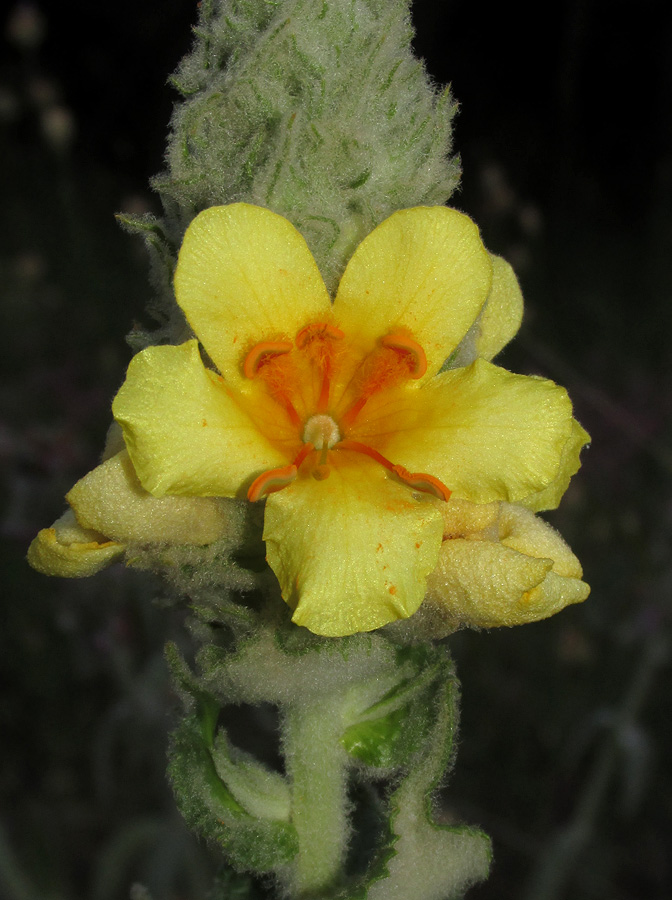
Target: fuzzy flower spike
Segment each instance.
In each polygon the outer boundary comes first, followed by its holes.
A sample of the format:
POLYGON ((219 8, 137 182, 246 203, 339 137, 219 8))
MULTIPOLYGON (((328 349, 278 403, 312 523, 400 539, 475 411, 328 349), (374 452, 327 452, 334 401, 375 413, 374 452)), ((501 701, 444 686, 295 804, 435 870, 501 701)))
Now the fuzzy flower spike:
POLYGON ((437 565, 444 532, 442 507, 451 497, 481 504, 495 501, 524 502, 536 509, 535 496, 558 501, 579 461, 570 401, 564 389, 545 379, 512 374, 479 357, 466 366, 441 371, 446 359, 468 341, 477 319, 490 357, 512 336, 520 320, 520 294, 514 277, 488 254, 471 219, 446 207, 420 207, 394 213, 363 240, 346 268, 333 305, 306 242, 288 220, 266 209, 242 203, 207 209, 195 218, 185 235, 175 276, 176 298, 197 338, 178 346, 153 346, 136 355, 112 407, 140 482, 151 495, 241 497, 266 502, 264 534, 268 559, 296 622, 321 635, 336 636, 371 630, 415 613, 424 598, 427 578, 437 565))

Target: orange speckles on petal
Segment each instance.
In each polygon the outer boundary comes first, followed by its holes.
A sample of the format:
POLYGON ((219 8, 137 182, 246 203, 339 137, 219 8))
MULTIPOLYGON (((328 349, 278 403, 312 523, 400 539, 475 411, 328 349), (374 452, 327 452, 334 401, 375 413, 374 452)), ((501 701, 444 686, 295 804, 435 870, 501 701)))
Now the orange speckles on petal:
POLYGON ((208 424, 206 419, 203 419, 202 422, 202 427, 207 427, 208 424))
POLYGON ((395 585, 391 585, 388 587, 388 591, 391 595, 395 596, 397 592, 397 588, 395 585))

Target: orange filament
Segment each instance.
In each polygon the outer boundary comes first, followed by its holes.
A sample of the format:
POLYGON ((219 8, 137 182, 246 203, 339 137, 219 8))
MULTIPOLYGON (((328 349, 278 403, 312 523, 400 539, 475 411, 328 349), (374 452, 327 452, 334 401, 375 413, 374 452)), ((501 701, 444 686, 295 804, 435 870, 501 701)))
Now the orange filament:
POLYGON ((264 341, 255 345, 246 356, 243 366, 243 370, 246 377, 253 378, 257 375, 262 364, 269 362, 269 357, 273 358, 288 353, 292 350, 292 344, 288 341, 264 341))
POLYGON ((301 449, 297 455, 293 463, 297 470, 298 470, 309 453, 315 449, 313 443, 307 442, 303 444, 301 449))
POLYGON ((341 418, 340 421, 341 428, 344 430, 353 424, 359 413, 366 403, 369 397, 360 397, 346 412, 341 418))
POLYGON ((388 470, 396 475, 403 481, 415 490, 431 493, 440 499, 448 501, 452 492, 438 479, 433 476, 422 473, 410 473, 405 467, 393 463, 373 448, 360 442, 349 440, 344 440, 337 445, 338 449, 349 450, 367 455, 388 470))
POLYGON ((328 408, 331 383, 331 378, 329 373, 325 370, 323 376, 320 394, 316 406, 316 412, 321 414, 326 412, 328 408))
POLYGON ((286 411, 293 426, 297 427, 301 425, 301 420, 291 400, 292 387, 296 381, 296 365, 289 354, 293 348, 291 342, 285 341, 264 341, 254 346, 245 359, 243 366, 244 374, 249 378, 259 377, 263 379, 271 395, 286 411))
POLYGON ((382 390, 396 386, 409 378, 416 380, 422 377, 427 369, 426 356, 420 344, 408 335, 403 333, 392 333, 382 338, 379 346, 364 360, 357 380, 356 391, 358 398, 341 418, 341 427, 346 428, 352 425, 370 397, 382 390))
POLYGON ((394 471, 394 464, 373 448, 359 442, 351 440, 342 440, 337 446, 338 449, 349 450, 367 455, 390 471, 394 471))
POLYGON ((427 372, 427 360, 423 349, 420 344, 407 335, 402 333, 393 333, 382 338, 381 343, 383 347, 392 349, 402 355, 409 368, 409 376, 414 380, 422 377, 427 372))
POLYGON ((281 490, 290 484, 296 479, 298 471, 296 465, 291 464, 283 467, 268 470, 256 478, 248 490, 247 496, 250 501, 254 502, 271 493, 281 490))
POLYGON ((324 413, 328 409, 332 374, 333 374, 335 350, 335 342, 342 340, 344 336, 344 332, 334 326, 327 323, 312 323, 302 328, 297 334, 295 340, 297 348, 304 352, 310 360, 322 373, 322 381, 320 393, 316 406, 316 413, 324 413))

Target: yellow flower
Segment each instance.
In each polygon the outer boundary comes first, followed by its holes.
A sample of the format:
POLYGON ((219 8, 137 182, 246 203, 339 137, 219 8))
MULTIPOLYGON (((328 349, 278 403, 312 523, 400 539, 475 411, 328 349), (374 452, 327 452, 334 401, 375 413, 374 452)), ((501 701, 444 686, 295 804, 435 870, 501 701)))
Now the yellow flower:
POLYGON ((268 558, 296 622, 321 635, 336 636, 370 630, 415 613, 423 599, 427 578, 437 565, 443 537, 442 507, 450 496, 479 504, 499 501, 555 504, 578 465, 579 441, 566 391, 547 380, 511 374, 488 361, 517 330, 523 305, 511 268, 487 254, 474 223, 461 213, 444 207, 423 207, 396 212, 363 240, 346 268, 333 305, 304 239, 286 219, 261 207, 238 204, 205 210, 189 225, 175 275, 176 298, 199 341, 148 348, 134 358, 112 408, 141 483, 155 497, 170 495, 266 498, 264 537, 268 558), (441 372, 445 359, 451 357, 470 364, 441 372))
POLYGON ((27 558, 31 566, 44 574, 65 577, 84 577, 93 575, 123 555, 128 545, 173 544, 205 545, 213 542, 230 529, 230 509, 225 508, 227 502, 206 498, 170 497, 154 498, 141 487, 126 451, 121 450, 107 459, 76 483, 66 496, 70 508, 50 528, 42 529, 30 545, 27 558))
POLYGON ((523 506, 505 503, 474 504, 458 500, 443 505, 444 537, 437 567, 427 580, 426 607, 438 607, 447 633, 463 625, 478 627, 511 626, 547 618, 567 606, 585 600, 591 590, 583 581, 580 563, 557 532, 523 506))

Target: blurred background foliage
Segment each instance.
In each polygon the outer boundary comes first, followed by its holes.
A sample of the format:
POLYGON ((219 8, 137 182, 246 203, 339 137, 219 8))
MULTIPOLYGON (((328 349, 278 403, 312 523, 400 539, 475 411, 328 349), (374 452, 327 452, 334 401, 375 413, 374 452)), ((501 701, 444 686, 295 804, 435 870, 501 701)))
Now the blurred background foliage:
MULTIPOLYGON (((635 7, 620 0, 560 0, 549 8, 522 4, 488 8, 461 0, 416 0, 416 49, 439 84, 450 81, 461 106, 455 134, 465 173, 455 204, 478 220, 489 248, 508 257, 519 273, 528 305, 523 330, 500 362, 519 371, 545 374, 567 386, 594 442, 559 511, 549 515, 582 560, 594 593, 586 603, 543 623, 509 631, 458 634, 450 640, 463 684, 462 735, 457 767, 444 796, 445 816, 479 824, 494 837, 495 859, 490 882, 470 891, 474 900, 665 900, 672 895, 672 754, 670 667, 672 592, 672 382, 669 347, 672 319, 672 5, 645 0, 635 7)), ((161 654, 166 638, 186 643, 180 613, 161 605, 161 587, 139 573, 115 567, 89 581, 53 582, 29 570, 23 559, 30 538, 62 513, 64 492, 96 464, 110 416, 109 405, 131 355, 123 338, 150 298, 144 249, 115 225, 114 213, 156 209, 147 179, 159 171, 173 95, 165 80, 189 46, 195 0, 122 0, 110 5, 75 0, 57 6, 10 2, 0 21, 0 331, 3 341, 0 407, 2 618, 0 629, 0 895, 11 900, 122 900, 139 881, 159 900, 206 898, 217 860, 185 832, 164 780, 165 746, 176 706, 161 654)))

